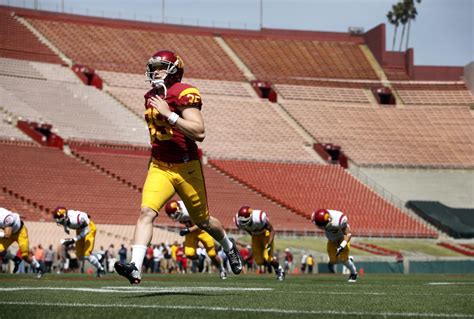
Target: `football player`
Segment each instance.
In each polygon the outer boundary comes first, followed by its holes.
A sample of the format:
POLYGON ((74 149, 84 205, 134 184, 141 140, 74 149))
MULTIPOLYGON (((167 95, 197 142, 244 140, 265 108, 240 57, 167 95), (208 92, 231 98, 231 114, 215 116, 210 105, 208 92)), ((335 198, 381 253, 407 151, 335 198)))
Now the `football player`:
POLYGON ((177 193, 185 204, 192 222, 213 237, 223 248, 229 258, 231 269, 236 275, 242 271, 242 261, 234 241, 227 236, 219 220, 210 216, 208 209, 204 178, 196 142, 202 142, 205 137, 205 129, 201 110, 202 106, 201 95, 197 88, 181 82, 184 72, 184 62, 175 52, 164 50, 155 53, 148 61, 145 74, 152 87, 145 95, 145 119, 147 123, 152 147, 150 164, 142 195, 141 212, 136 224, 131 263, 115 263, 116 272, 127 278, 131 284, 138 284, 141 280, 141 270, 146 249, 152 238, 153 222, 158 215, 159 210, 177 193))
POLYGON ((252 250, 255 262, 260 266, 267 266, 271 265, 275 271, 278 280, 283 281, 285 276, 284 269, 279 264, 277 260, 273 255, 275 231, 267 215, 264 211, 253 209, 248 206, 242 206, 235 215, 234 222, 238 228, 246 231, 251 235, 252 241, 252 250))
POLYGON ((208 256, 219 271, 221 279, 227 279, 227 273, 223 266, 222 262, 216 251, 215 247, 214 240, 208 233, 201 229, 191 221, 189 214, 183 202, 183 201, 170 200, 165 206, 165 211, 171 219, 184 225, 184 229, 180 230, 179 235, 185 236, 184 247, 184 253, 186 257, 193 260, 197 260, 198 258, 196 251, 200 241, 205 248, 208 256))
POLYGON ((338 260, 348 268, 350 272, 348 282, 356 282, 358 276, 355 265, 349 256, 351 235, 351 229, 349 225, 347 216, 343 213, 336 210, 320 209, 313 212, 311 218, 312 222, 319 228, 325 230, 325 233, 328 240, 327 245, 327 250, 329 257, 328 267, 330 272, 334 273, 335 271, 334 267, 338 260))
POLYGON ((60 224, 64 227, 64 231, 68 234, 70 233, 69 229, 73 229, 76 230, 76 236, 61 240, 62 245, 66 247, 75 244, 75 249, 77 257, 80 261, 88 260, 97 270, 97 277, 100 277, 105 274, 105 270, 99 261, 103 258, 99 255, 92 254, 94 246, 96 231, 96 226, 87 213, 81 211, 69 210, 64 207, 57 207, 53 212, 53 217, 59 227, 60 224))
POLYGON ((13 242, 18 242, 21 258, 16 255, 13 260, 14 262, 14 268, 13 273, 18 272, 21 261, 23 260, 36 269, 37 278, 42 278, 43 272, 39 263, 34 256, 30 256, 29 251, 29 241, 28 232, 26 227, 18 214, 0 207, 0 253, 5 252, 13 242))

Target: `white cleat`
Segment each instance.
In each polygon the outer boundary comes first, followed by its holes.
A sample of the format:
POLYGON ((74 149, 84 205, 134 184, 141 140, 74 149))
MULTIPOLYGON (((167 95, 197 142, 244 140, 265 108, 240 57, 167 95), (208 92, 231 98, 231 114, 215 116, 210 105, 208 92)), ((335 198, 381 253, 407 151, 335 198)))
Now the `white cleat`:
POLYGON ((349 283, 353 283, 357 282, 357 279, 358 275, 356 272, 355 274, 351 274, 349 277, 348 281, 349 283))
POLYGON ((223 269, 221 269, 220 272, 220 278, 223 280, 227 279, 227 272, 223 269))

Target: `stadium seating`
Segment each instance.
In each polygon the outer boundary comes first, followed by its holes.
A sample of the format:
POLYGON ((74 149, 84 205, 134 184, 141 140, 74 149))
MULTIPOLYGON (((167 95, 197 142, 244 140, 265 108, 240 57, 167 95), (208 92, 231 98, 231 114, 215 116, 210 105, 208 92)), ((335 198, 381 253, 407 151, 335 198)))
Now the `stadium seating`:
POLYGON ((355 107, 344 103, 330 104, 323 102, 303 102, 285 101, 282 106, 318 141, 325 143, 332 143, 341 146, 345 154, 357 164, 371 166, 383 165, 387 166, 448 167, 468 168, 474 166, 473 147, 473 120, 468 107, 432 107, 426 106, 408 107, 379 107, 368 105, 364 107, 355 107))
POLYGON ((345 88, 323 87, 289 85, 277 84, 275 87, 281 98, 292 100, 303 100, 326 101, 356 103, 370 103, 370 101, 365 90, 359 89, 345 88))
POLYGON ((91 152, 81 151, 77 151, 73 146, 72 150, 74 155, 85 162, 98 168, 117 179, 133 186, 138 189, 141 190, 145 180, 150 156, 107 153, 107 148, 102 151, 98 148, 91 152))
POLYGON ((378 80, 377 76, 357 43, 350 42, 324 41, 317 41, 306 39, 296 39, 292 40, 279 38, 269 36, 264 38, 253 38, 225 36, 224 39, 250 69, 257 78, 279 84, 289 84, 312 85, 310 81, 324 78, 378 80))
MULTIPOLYGON (((218 33, 210 29, 113 20, 21 10, 15 16, 2 6, 0 10, 0 166, 0 203, 26 211, 31 221, 42 220, 37 207, 50 208, 62 204, 92 212, 99 223, 118 224, 109 234, 120 233, 123 225, 133 225, 139 212, 140 194, 148 159, 148 135, 143 117, 143 95, 149 87, 143 76, 145 60, 160 47, 178 51, 186 63, 185 82, 197 86, 203 96, 207 139, 199 145, 211 164, 204 167, 211 213, 220 219, 228 229, 235 230, 232 218, 237 208, 245 204, 266 210, 279 231, 314 232, 315 228, 307 220, 314 206, 339 209, 347 213, 358 236, 436 237, 437 233, 378 196, 337 165, 318 165, 321 161, 308 137, 317 142, 338 144, 351 161, 350 165, 364 166, 471 169, 474 165, 472 104, 474 98, 462 82, 442 83, 410 82, 405 69, 385 66, 384 70, 401 106, 377 106, 369 89, 380 86, 381 82, 364 51, 364 37, 315 33, 293 35, 272 31, 250 32, 242 31, 218 33), (13 125, 20 118, 50 124, 73 150, 72 158, 56 149, 39 147, 13 125), (94 68, 105 84, 103 91, 84 85, 59 58, 21 23, 23 18, 72 61, 94 68), (258 98, 242 71, 223 49, 216 37, 228 45, 258 80, 270 80, 278 94, 279 105, 258 98), (80 147, 83 143, 96 145, 90 149, 80 147)), ((162 214, 156 222, 165 227, 177 226, 162 214)))
POLYGON ((207 131, 207 136, 202 148, 208 156, 214 158, 245 159, 298 162, 318 162, 319 159, 316 154, 300 134, 273 109, 271 103, 253 99, 229 98, 221 98, 208 96, 203 112, 206 121, 207 131))
POLYGON ((36 208, 30 200, 29 204, 26 200, 22 200, 17 194, 15 194, 9 189, 7 187, 1 186, 0 191, 0 206, 14 212, 18 212, 23 220, 34 221, 38 221, 45 218, 45 216, 38 205, 36 205, 36 208))
MULTIPOLYGON (((2 113, 0 113, 0 140, 15 141, 31 141, 31 139, 17 128, 16 128, 12 118, 6 114, 2 113)), ((2 107, 0 103, 0 111, 2 107)))
POLYGON ((259 162, 245 161, 211 160, 210 164, 226 173, 259 192, 292 210, 309 217, 313 210, 323 208, 341 210, 348 215, 354 233, 360 236, 430 237, 436 237, 437 233, 404 212, 387 202, 357 180, 341 167, 324 165, 259 162))
MULTIPOLYGON (((198 79, 193 78, 189 78, 186 71, 184 82, 185 82, 198 88, 201 94, 206 95, 208 94, 215 95, 249 97, 256 97, 256 94, 248 83, 231 81, 198 79)), ((150 87, 149 83, 145 81, 145 76, 142 74, 135 74, 115 72, 105 71, 99 71, 96 73, 110 86, 114 88, 120 87, 121 88, 131 88, 140 89, 143 95, 150 87)))
POLYGON ((162 48, 166 48, 178 51, 186 62, 186 72, 188 76, 193 78, 238 81, 244 80, 243 74, 215 41, 212 32, 197 34, 187 34, 181 30, 173 30, 160 28, 152 24, 120 24, 103 20, 99 23, 79 21, 59 19, 52 15, 46 18, 42 18, 34 16, 24 16, 28 21, 70 58, 77 63, 84 64, 98 70, 139 74, 143 74, 145 63, 151 54, 157 51, 157 44, 162 48))
POLYGON ((15 19, 11 11, 0 8, 0 57, 11 58, 32 61, 48 62, 50 63, 61 64, 62 60, 52 51, 45 45, 39 41, 33 33, 15 19))
POLYGON ((50 210, 59 205, 85 211, 91 214, 98 223, 110 223, 112 218, 115 224, 132 224, 136 222, 140 200, 140 193, 120 183, 92 168, 80 163, 75 159, 67 156, 58 149, 52 148, 20 146, 0 144, 0 161, 3 167, 8 167, 8 169, 2 169, 0 173, 1 186, 18 194, 31 203, 35 202, 50 210))
POLYGON ((405 104, 439 105, 443 106, 456 105, 474 105, 474 99, 471 93, 467 90, 454 90, 450 91, 446 90, 398 90, 399 95, 405 104))
MULTIPOLYGON (((227 229, 237 229, 232 219, 238 208, 245 204, 267 211, 275 227, 278 227, 278 231, 282 231, 306 233, 310 233, 315 231, 306 218, 299 216, 284 208, 262 197, 258 194, 239 184, 207 165, 203 165, 206 182, 208 197, 208 203, 211 214, 219 219, 227 229)), ((111 153, 106 152, 111 150, 97 148, 89 151, 73 149, 73 153, 80 159, 100 169, 109 175, 122 181, 126 184, 130 184, 141 190, 146 176, 146 170, 149 160, 149 156, 111 153)), ((170 225, 179 226, 171 221, 163 214, 158 218, 157 223, 161 225, 170 225)))
POLYGON ((140 144, 145 144, 148 138, 148 134, 144 121, 132 116, 130 112, 124 108, 116 101, 106 94, 91 87, 73 83, 5 76, 0 76, 0 96, 8 100, 2 107, 17 117, 33 121, 46 122, 52 125, 63 139, 102 140, 140 144))

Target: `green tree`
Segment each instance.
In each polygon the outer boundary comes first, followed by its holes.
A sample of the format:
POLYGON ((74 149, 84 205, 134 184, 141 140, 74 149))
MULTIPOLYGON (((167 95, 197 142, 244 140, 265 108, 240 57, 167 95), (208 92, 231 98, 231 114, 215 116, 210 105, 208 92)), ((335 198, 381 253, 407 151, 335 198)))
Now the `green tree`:
POLYGON ((403 50, 402 49, 403 39, 404 39, 406 27, 409 20, 408 15, 408 11, 407 6, 409 2, 413 2, 413 0, 403 0, 403 2, 399 3, 401 12, 400 15, 400 23, 403 25, 401 38, 400 40, 399 51, 403 50))
POLYGON ((392 51, 395 50, 395 46, 396 42, 398 27, 399 27, 403 12, 402 7, 402 3, 399 3, 392 5, 392 10, 387 13, 387 17, 390 24, 394 25, 394 34, 392 44, 392 51))
MULTIPOLYGON (((408 20, 408 28, 406 42, 405 50, 409 49, 408 48, 409 42, 410 28, 412 19, 414 22, 418 13, 417 8, 416 8, 413 0, 404 0, 409 3, 406 4, 407 8, 406 8, 408 20)), ((421 0, 416 0, 417 3, 421 3, 421 0)))
POLYGON ((401 23, 403 27, 399 46, 399 51, 402 51, 403 42, 406 33, 406 50, 408 47, 410 30, 411 28, 411 21, 416 19, 418 12, 414 2, 421 3, 421 0, 401 0, 392 6, 392 10, 389 11, 386 16, 390 24, 394 25, 394 34, 392 44, 392 50, 395 50, 395 46, 396 44, 398 27, 399 27, 401 23))

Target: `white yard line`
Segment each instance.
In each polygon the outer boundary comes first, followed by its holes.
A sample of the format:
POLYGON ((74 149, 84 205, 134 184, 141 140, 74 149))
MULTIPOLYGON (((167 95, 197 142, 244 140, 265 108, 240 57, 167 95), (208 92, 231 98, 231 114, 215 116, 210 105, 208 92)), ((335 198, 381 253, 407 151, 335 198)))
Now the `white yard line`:
POLYGON ((126 305, 122 304, 100 304, 78 303, 52 303, 30 302, 16 302, 0 301, 0 305, 23 305, 54 307, 101 308, 154 309, 183 310, 202 310, 220 312, 232 312, 255 313, 295 314, 304 315, 330 315, 353 316, 381 316, 390 317, 395 316, 412 317, 417 318, 421 317, 436 318, 474 318, 472 315, 460 314, 424 313, 402 312, 385 312, 381 313, 377 312, 357 312, 333 310, 323 310, 319 311, 315 310, 302 310, 280 309, 247 308, 225 307, 192 306, 178 305, 142 305, 130 304, 126 305))
MULTIPOLYGON (((289 292, 283 290, 279 291, 272 288, 232 287, 211 287, 203 286, 181 287, 150 287, 128 286, 104 286, 106 287, 94 288, 70 287, 8 287, 0 288, 0 292, 27 291, 72 291, 83 292, 106 293, 116 293, 120 294, 131 293, 172 293, 207 292, 234 292, 238 291, 255 292, 263 291, 267 292, 287 294, 289 292)), ((291 291, 292 294, 304 294, 327 295, 358 295, 381 296, 387 296, 399 294, 395 293, 379 292, 345 291, 328 291, 323 290, 319 291, 291 291)), ((407 293, 404 295, 417 296, 433 296, 454 295, 463 297, 464 296, 473 296, 474 292, 470 293, 437 292, 435 293, 407 293)))
POLYGON ((427 285, 474 285, 474 282, 429 282, 431 283, 427 283, 427 285))

